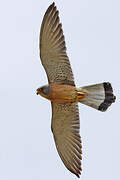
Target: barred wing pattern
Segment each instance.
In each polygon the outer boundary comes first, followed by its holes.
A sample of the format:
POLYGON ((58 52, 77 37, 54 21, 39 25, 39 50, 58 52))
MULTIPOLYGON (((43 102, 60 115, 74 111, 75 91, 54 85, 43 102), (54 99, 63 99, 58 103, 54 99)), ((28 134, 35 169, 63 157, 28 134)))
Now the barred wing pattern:
POLYGON ((40 54, 41 60, 47 74, 48 79, 49 83, 52 82, 58 82, 66 84, 74 85, 74 80, 72 71, 68 57, 66 53, 66 49, 64 37, 63 33, 62 26, 59 22, 59 18, 58 14, 59 14, 54 3, 48 7, 48 8, 44 16, 41 28, 40 35, 40 54))
POLYGON ((82 148, 81 143, 81 139, 79 133, 80 124, 79 121, 79 116, 78 105, 75 101, 75 103, 52 103, 52 131, 53 133, 56 146, 56 147, 61 158, 64 164, 67 168, 69 170, 73 173, 74 173, 78 178, 81 173, 81 163, 82 155, 81 157, 82 152, 81 150, 82 148))

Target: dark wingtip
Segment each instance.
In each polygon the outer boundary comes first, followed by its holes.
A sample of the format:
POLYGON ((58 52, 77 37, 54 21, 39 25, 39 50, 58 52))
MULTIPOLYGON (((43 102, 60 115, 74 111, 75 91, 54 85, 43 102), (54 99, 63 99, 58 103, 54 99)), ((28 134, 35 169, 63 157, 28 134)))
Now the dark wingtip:
POLYGON ((55 6, 55 2, 54 1, 51 5, 51 6, 55 6))
POLYGON ((103 111, 103 112, 107 110, 110 105, 115 102, 116 98, 116 96, 114 96, 112 87, 110 83, 108 82, 104 82, 103 84, 105 92, 105 99, 103 103, 101 103, 98 109, 98 110, 103 111))
POLYGON ((79 174, 76 174, 77 177, 80 178, 79 174))

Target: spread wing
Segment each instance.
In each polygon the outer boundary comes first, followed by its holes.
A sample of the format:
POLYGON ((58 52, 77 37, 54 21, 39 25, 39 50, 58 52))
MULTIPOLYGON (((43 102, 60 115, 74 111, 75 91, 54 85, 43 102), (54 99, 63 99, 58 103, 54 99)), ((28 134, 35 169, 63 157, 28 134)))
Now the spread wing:
POLYGON ((48 80, 50 82, 59 82, 67 84, 74 85, 74 80, 72 71, 68 57, 66 53, 66 49, 64 37, 62 29, 62 25, 59 23, 59 19, 58 12, 54 3, 50 5, 45 14, 43 20, 41 27, 40 36, 40 54, 41 60, 47 74, 48 80))
POLYGON ((81 141, 79 133, 79 117, 78 104, 76 103, 52 103, 52 131, 53 133, 56 146, 56 147, 61 158, 64 164, 67 168, 69 170, 73 173, 74 173, 78 178, 81 173, 81 161, 82 157, 81 156, 82 152, 81 150, 82 146, 81 145, 81 141))

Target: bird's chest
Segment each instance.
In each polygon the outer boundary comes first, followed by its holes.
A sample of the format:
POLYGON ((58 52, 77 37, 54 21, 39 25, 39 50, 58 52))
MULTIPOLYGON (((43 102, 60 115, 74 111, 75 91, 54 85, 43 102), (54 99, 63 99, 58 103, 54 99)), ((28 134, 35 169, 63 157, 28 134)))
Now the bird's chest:
POLYGON ((68 85, 64 85, 56 83, 51 83, 50 86, 50 92, 49 96, 51 101, 54 102, 52 101, 57 102, 75 102, 76 100, 77 95, 76 94, 76 88, 74 86, 68 85))

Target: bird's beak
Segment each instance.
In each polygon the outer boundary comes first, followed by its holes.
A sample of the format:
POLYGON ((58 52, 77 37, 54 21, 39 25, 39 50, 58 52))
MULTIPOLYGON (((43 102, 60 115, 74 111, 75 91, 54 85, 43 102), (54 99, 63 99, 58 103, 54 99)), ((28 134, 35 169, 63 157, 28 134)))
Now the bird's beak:
POLYGON ((39 88, 36 90, 36 94, 39 95, 40 93, 40 88, 39 88))

